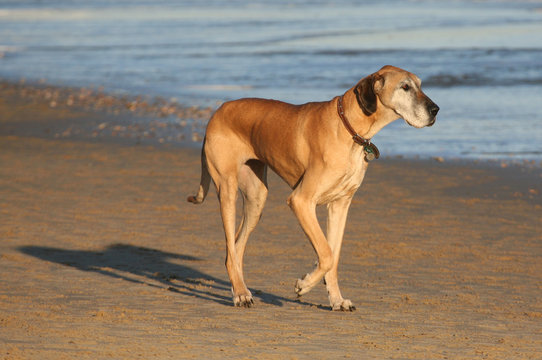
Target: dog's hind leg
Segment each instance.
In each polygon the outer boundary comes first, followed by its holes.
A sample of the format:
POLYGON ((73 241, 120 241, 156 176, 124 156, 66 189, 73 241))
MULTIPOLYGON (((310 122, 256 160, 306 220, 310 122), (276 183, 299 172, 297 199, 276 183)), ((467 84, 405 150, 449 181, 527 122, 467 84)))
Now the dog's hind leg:
POLYGON ((267 196, 268 191, 267 184, 267 168, 265 164, 256 160, 249 160, 239 171, 238 181, 243 199, 243 216, 236 235, 236 248, 237 258, 239 262, 240 270, 243 273, 243 259, 245 248, 248 238, 260 219, 261 215, 267 196))
POLYGON ((225 263, 232 286, 234 306, 251 307, 253 303, 252 295, 246 286, 244 280, 239 256, 236 249, 236 233, 235 229, 236 215, 236 203, 239 183, 238 175, 243 163, 239 160, 240 156, 231 152, 225 152, 222 146, 214 146, 214 144, 208 142, 206 149, 208 167, 209 173, 216 185, 225 235, 226 241, 226 259, 225 263))

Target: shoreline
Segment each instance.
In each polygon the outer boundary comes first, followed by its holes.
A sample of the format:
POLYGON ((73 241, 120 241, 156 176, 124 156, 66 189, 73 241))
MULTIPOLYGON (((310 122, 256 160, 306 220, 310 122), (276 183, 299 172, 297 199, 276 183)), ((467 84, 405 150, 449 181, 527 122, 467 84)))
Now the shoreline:
MULTIPOLYGON (((0 134, 7 135, 91 141, 102 141, 132 145, 172 146, 182 148, 200 148, 206 125, 216 108, 190 106, 179 103, 178 99, 137 95, 129 96, 117 96, 106 92, 103 87, 92 88, 63 87, 40 82, 27 83, 25 79, 16 82, 0 79, 0 101, 19 108, 23 107, 25 112, 30 112, 25 118, 25 122, 18 121, 16 111, 4 115, 0 125, 0 134), (46 109, 72 112, 68 119, 44 122, 31 120, 40 116, 35 113, 46 109)), ((419 155, 409 156, 384 154, 383 159, 414 161, 430 161, 479 166, 525 168, 531 169, 542 168, 542 160, 518 159, 513 157, 495 158, 473 158, 449 157, 437 155, 419 155)))
POLYGON ((103 88, 78 88, 53 86, 44 83, 28 84, 24 81, 16 83, 0 80, 0 100, 14 108, 11 112, 5 112, 0 123, 2 134, 78 140, 118 142, 129 144, 174 144, 181 147, 194 146, 200 141, 207 122, 215 109, 208 107, 203 108, 179 104, 176 99, 165 99, 160 97, 142 96, 117 96, 106 93, 103 88), (37 121, 40 112, 50 110, 62 115, 58 118, 50 121, 37 121), (26 113, 21 117, 17 117, 21 112, 26 113), (70 115, 62 116, 63 112, 70 115))
POLYGON ((269 175, 269 194, 262 218, 248 244, 245 264, 247 284, 255 296, 254 309, 233 308, 229 281, 224 266, 224 249, 222 226, 214 189, 202 205, 187 204, 185 196, 194 194, 200 179, 199 149, 160 143, 160 132, 147 140, 109 134, 93 137, 75 136, 75 126, 67 136, 54 136, 77 123, 92 129, 107 121, 106 129, 138 122, 129 114, 106 114, 77 106, 51 108, 50 103, 0 95, 0 347, 0 357, 8 359, 185 358, 326 358, 477 359, 535 359, 540 355, 542 306, 540 302, 542 185, 540 167, 519 165, 386 158, 373 162, 363 183, 353 199, 346 228, 339 271, 342 293, 358 307, 355 313, 330 312, 325 287, 319 286, 298 300, 293 290, 294 281, 314 267, 315 254, 286 203, 290 190, 274 173, 269 175))

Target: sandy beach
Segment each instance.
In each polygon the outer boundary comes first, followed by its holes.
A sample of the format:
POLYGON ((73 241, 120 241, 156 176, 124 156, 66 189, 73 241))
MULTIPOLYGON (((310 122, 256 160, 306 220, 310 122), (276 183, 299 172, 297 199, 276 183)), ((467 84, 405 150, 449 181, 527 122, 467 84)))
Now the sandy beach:
MULTIPOLYGON (((194 206, 184 200, 197 189, 200 172, 199 148, 175 145, 193 132, 183 127, 182 116, 193 117, 197 109, 180 116, 179 126, 155 125, 156 129, 136 128, 135 111, 105 111, 66 100, 54 101, 43 94, 30 99, 25 86, 0 86, 0 357, 4 359, 328 359, 541 359, 542 349, 542 173, 540 165, 527 162, 518 164, 386 158, 373 162, 350 210, 339 271, 342 293, 358 307, 354 313, 330 312, 324 285, 297 300, 294 291, 294 281, 312 268, 316 257, 286 203, 289 188, 274 175, 270 176, 269 198, 260 223, 248 243, 245 266, 247 284, 255 296, 255 308, 241 309, 232 306, 230 287, 224 265, 225 247, 217 200, 213 191, 202 206, 194 206)), ((106 103, 105 110, 118 105, 106 103)))

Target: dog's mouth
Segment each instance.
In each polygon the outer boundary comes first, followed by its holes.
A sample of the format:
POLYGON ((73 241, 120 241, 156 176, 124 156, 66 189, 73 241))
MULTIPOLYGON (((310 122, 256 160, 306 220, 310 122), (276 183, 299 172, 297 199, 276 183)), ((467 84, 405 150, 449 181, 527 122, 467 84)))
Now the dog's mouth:
POLYGON ((430 100, 429 99, 429 103, 428 103, 426 108, 427 114, 429 118, 425 125, 419 126, 417 126, 411 123, 407 120, 405 119, 408 124, 415 127, 419 128, 426 127, 430 127, 434 125, 436 121, 436 117, 440 109, 439 106, 430 100))
POLYGON ((405 121, 408 125, 413 127, 416 128, 430 127, 434 125, 436 121, 436 117, 433 117, 427 121, 428 122, 422 125, 419 125, 412 123, 406 119, 404 119, 405 121))
POLYGON ((436 116, 439 111, 439 107, 436 104, 432 103, 428 106, 427 110, 428 120, 423 125, 419 125, 412 122, 411 122, 404 117, 403 118, 407 124, 416 128, 430 127, 434 125, 436 121, 436 116))

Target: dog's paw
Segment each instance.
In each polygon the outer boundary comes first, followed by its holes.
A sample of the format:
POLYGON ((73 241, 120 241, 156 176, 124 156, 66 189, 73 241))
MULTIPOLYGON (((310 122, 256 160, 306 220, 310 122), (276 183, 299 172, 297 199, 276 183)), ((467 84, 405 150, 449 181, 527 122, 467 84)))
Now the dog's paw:
POLYGON ((236 296, 233 297, 234 305, 237 307, 242 307, 249 308, 253 306, 254 305, 254 301, 252 296, 249 291, 249 293, 248 294, 244 294, 236 296))
POLYGON ((343 299, 343 300, 331 304, 332 310, 335 311, 348 311, 352 312, 352 311, 356 310, 355 306, 353 305, 351 301, 347 299, 343 299))
POLYGON ((309 276, 309 274, 307 274, 301 279, 297 279, 294 290, 298 297, 302 296, 310 291, 312 287, 307 285, 307 279, 309 276))

